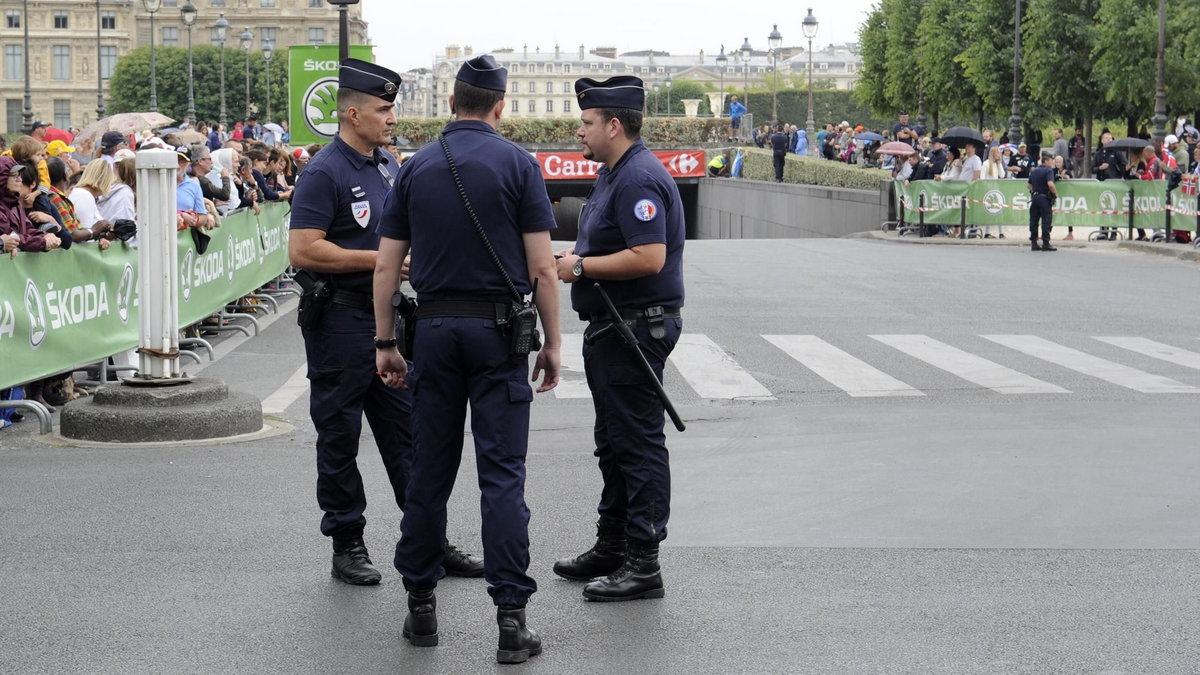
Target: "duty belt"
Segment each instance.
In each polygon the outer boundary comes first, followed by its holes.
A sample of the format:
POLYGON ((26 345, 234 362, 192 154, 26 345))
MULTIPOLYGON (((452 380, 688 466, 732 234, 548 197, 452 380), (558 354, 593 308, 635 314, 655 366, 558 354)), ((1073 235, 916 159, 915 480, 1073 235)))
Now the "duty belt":
POLYGON ((416 312, 416 319, 441 318, 470 318, 491 319, 502 325, 507 323, 511 305, 506 303, 499 303, 447 300, 419 302, 416 312))
MULTIPOLYGON (((631 323, 642 318, 646 318, 651 336, 656 339, 660 339, 665 336, 664 320, 670 318, 681 318, 680 308, 676 307, 653 306, 642 309, 621 308, 617 310, 624 322, 631 323)), ((608 321, 612 318, 608 313, 587 313, 581 312, 579 316, 581 320, 588 321, 592 323, 608 321)))
POLYGON ((346 290, 336 289, 331 292, 330 302, 335 305, 358 309, 369 312, 374 312, 372 296, 368 294, 360 293, 346 290))

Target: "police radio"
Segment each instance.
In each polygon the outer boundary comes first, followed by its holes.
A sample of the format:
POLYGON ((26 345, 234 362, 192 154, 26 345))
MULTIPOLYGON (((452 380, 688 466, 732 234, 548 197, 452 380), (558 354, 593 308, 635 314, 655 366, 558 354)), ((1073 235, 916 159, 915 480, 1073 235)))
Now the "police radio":
POLYGON ((510 354, 514 356, 526 356, 531 352, 541 351, 540 334, 536 327, 537 319, 537 312, 535 304, 538 280, 535 276, 533 283, 533 290, 530 301, 514 305, 508 321, 511 338, 510 354))

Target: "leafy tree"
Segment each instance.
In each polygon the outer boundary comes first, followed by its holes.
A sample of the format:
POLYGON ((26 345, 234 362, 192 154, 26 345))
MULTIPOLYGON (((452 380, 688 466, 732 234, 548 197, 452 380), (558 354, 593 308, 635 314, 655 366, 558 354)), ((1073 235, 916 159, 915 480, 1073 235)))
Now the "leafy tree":
POLYGON ((1013 51, 1015 0, 993 0, 972 6, 965 32, 959 36, 947 35, 946 39, 959 40, 964 48, 960 58, 966 78, 972 83, 979 98, 979 112, 1006 110, 1011 102, 1014 55, 1013 51))
POLYGON ((919 27, 924 0, 882 0, 882 9, 887 17, 887 51, 886 74, 884 80, 887 100, 898 108, 915 108, 918 102, 921 78, 919 62, 916 57, 920 38, 919 27))
POLYGON ((890 56, 888 46, 888 18, 883 9, 877 6, 871 11, 859 32, 859 49, 862 60, 860 74, 854 90, 855 97, 859 103, 877 111, 883 111, 893 107, 887 95, 887 66, 890 56))
POLYGON ((934 128, 939 127, 941 113, 950 112, 966 115, 979 108, 979 98, 972 83, 967 79, 962 61, 964 50, 964 45, 948 36, 965 34, 966 25, 973 8, 967 8, 958 0, 927 0, 917 32, 920 36, 916 54, 920 71, 924 73, 924 89, 927 106, 934 114, 934 128))
POLYGON ((708 99, 703 93, 711 89, 696 81, 688 79, 672 80, 672 86, 669 93, 670 110, 668 112, 668 93, 665 85, 661 85, 657 94, 651 89, 648 93, 646 105, 649 111, 659 110, 661 115, 683 116, 686 112, 682 99, 701 99, 699 110, 699 116, 713 116, 708 106, 708 99))

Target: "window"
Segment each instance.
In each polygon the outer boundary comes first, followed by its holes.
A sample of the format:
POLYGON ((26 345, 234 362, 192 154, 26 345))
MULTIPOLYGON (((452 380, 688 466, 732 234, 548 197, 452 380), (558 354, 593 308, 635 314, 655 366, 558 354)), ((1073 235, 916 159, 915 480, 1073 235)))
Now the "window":
POLYGON ((510 67, 511 72, 516 73, 522 72, 521 71, 521 64, 519 63, 513 63, 510 67))
POLYGON ((24 78, 24 70, 23 49, 21 45, 5 45, 4 50, 4 79, 13 80, 19 80, 24 78))
POLYGON ((545 72, 549 73, 553 73, 555 69, 555 67, 553 63, 548 63, 545 67, 545 72))
POLYGON ((531 73, 536 73, 537 71, 537 65, 536 63, 532 63, 528 65, 528 72, 531 73))
POLYGON ((536 93, 537 89, 537 85, 536 82, 530 81, 527 86, 528 93, 536 93))
POLYGON ((658 66, 660 67, 656 67, 656 73, 663 74, 665 71, 664 67, 658 66))
POLYGON ((554 93, 554 81, 547 81, 545 84, 545 93, 554 93))
POLYGON ((612 69, 612 65, 607 63, 603 65, 603 69, 606 70, 610 70, 612 69))
POLYGON ((847 63, 846 66, 846 71, 851 73, 855 72, 855 64, 853 63, 847 63))
POLYGON ((22 99, 5 99, 7 122, 6 133, 13 134, 23 134, 23 104, 22 99))
POLYGON ((822 70, 827 70, 829 64, 824 62, 819 64, 819 69, 822 70))
POLYGON ((590 66, 590 70, 594 71, 598 70, 598 64, 596 63, 591 63, 590 66))
POLYGON ((260 0, 260 7, 267 8, 276 8, 276 0, 260 0))
POLYGON ((5 14, 6 20, 5 24, 7 28, 21 28, 21 14, 20 10, 6 10, 5 14))
POLYGON ((71 125, 71 103, 70 99, 53 99, 53 125, 61 129, 68 129, 71 125))
POLYGON ((313 9, 317 9, 324 8, 325 4, 324 0, 308 0, 308 8, 313 9))
POLYGON ((260 29, 260 45, 266 45, 269 41, 273 46, 276 42, 277 28, 271 27, 269 28, 265 27, 260 29))
POLYGON ((512 81, 510 89, 511 93, 520 93, 519 81, 512 81))
POLYGON ((116 14, 113 12, 104 12, 101 16, 101 28, 107 30, 116 30, 116 14))
POLYGON ((162 4, 164 8, 165 7, 178 7, 178 0, 163 0, 162 4))
POLYGON ((570 99, 564 99, 562 102, 562 112, 566 113, 570 113, 571 109, 572 103, 570 99))
POLYGON ((570 73, 571 71, 571 64, 569 63, 564 63, 562 67, 564 73, 570 73))
POLYGON ((67 80, 71 79, 71 68, 70 47, 67 45, 54 45, 52 48, 52 79, 57 80, 67 80))
POLYGON ((645 66, 641 67, 641 72, 644 73, 648 73, 649 71, 649 67, 645 66))
POLYGON ((117 47, 113 46, 102 46, 100 49, 100 70, 102 79, 111 79, 118 58, 117 47))
POLYGON ((552 100, 545 100, 545 112, 550 113, 554 113, 554 106, 552 100))
POLYGON ((528 100, 527 111, 531 113, 536 113, 536 100, 528 100))
POLYGON ((179 46, 179 29, 176 27, 162 27, 162 46, 179 46))
POLYGON ((519 101, 514 99, 512 102, 512 108, 513 114, 519 114, 520 110, 519 101))
POLYGON ((226 6, 225 0, 212 0, 211 5, 213 7, 222 8, 226 6))
POLYGON ((69 26, 69 17, 67 12, 62 11, 54 12, 53 19, 53 25, 55 29, 67 29, 69 26))
POLYGON ((441 92, 443 93, 447 93, 447 83, 444 79, 441 83, 441 92))
POLYGON ((308 40, 310 44, 317 45, 325 44, 326 36, 325 28, 321 27, 316 28, 308 28, 308 40))

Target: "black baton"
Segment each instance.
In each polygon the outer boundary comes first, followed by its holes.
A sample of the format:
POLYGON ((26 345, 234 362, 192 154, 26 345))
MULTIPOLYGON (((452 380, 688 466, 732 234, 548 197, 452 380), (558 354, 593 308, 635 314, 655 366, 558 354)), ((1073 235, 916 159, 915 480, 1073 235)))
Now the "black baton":
POLYGON ((604 302, 611 320, 610 325, 599 330, 591 336, 592 340, 598 339, 614 328, 619 334, 625 347, 635 356, 634 360, 640 365, 642 370, 653 385, 657 395, 671 420, 678 431, 683 432, 686 426, 673 406, 647 359, 638 347, 639 343, 629 326, 625 322, 608 295, 599 283, 594 283, 593 287, 598 293, 604 302))

